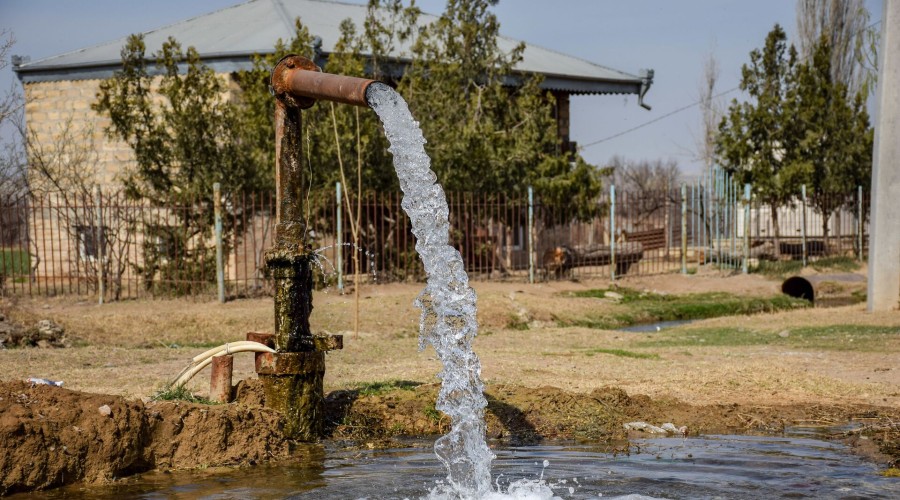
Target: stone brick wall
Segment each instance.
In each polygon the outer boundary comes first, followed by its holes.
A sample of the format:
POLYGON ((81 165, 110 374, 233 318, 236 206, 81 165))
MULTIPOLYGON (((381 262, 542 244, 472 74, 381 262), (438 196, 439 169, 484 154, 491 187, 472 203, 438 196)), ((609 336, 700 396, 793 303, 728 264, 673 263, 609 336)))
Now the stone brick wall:
POLYGON ((63 132, 68 126, 71 132, 69 136, 78 142, 76 146, 93 149, 96 153, 94 170, 96 183, 109 186, 115 183, 117 174, 132 163, 134 159, 132 151, 125 143, 108 139, 104 131, 109 124, 109 119, 99 115, 90 108, 95 101, 101 80, 69 80, 63 81, 29 83, 24 85, 26 102, 25 109, 26 123, 33 134, 32 138, 45 148, 51 148, 58 143, 63 132))

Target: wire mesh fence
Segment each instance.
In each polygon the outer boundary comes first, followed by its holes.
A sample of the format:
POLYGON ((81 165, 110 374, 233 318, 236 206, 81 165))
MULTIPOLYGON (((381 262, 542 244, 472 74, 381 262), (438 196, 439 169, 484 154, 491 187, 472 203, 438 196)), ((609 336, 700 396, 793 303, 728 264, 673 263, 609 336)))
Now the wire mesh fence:
MULTIPOLYGON (((786 259, 810 261, 827 256, 864 257, 868 240, 868 197, 861 189, 833 200, 807 198, 802 191, 794 199, 773 209, 724 175, 715 172, 692 183, 668 190, 648 192, 616 192, 614 187, 597 201, 593 217, 579 218, 575 207, 546 204, 539 197, 499 195, 495 193, 448 193, 451 243, 460 251, 471 279, 519 281, 600 278, 692 271, 703 265, 752 270, 760 261, 786 259)), ((90 195, 32 194, 0 199, 0 290, 6 294, 48 296, 64 294, 101 296, 106 300, 159 296, 215 296, 218 263, 225 294, 230 298, 270 294, 272 285, 265 269, 265 251, 272 246, 275 232, 275 199, 269 195, 222 193, 222 259, 217 263, 214 207, 195 200, 162 207, 127 198, 122 192, 96 192, 90 195)), ((420 281, 425 279, 399 193, 364 193, 360 199, 340 198, 335 191, 309 193, 305 216, 321 286, 341 287, 354 282, 420 281)))

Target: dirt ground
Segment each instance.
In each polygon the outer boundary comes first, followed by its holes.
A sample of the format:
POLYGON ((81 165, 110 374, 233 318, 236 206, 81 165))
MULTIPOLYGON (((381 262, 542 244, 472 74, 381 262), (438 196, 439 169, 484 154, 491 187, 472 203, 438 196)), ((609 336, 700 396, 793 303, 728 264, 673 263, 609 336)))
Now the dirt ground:
MULTIPOLYGON (((622 423, 634 420, 687 427, 689 434, 723 430, 775 432, 791 425, 840 425, 854 420, 859 426, 847 436, 886 463, 896 461, 900 394, 900 312, 866 313, 864 305, 802 309, 768 314, 710 319, 650 333, 642 333, 559 326, 569 319, 613 313, 619 305, 607 299, 571 296, 571 292, 608 287, 610 283, 561 281, 535 284, 477 282, 480 333, 473 346, 481 359, 490 403, 487 414, 490 437, 527 444, 545 438, 568 438, 610 441, 623 437, 622 423), (701 340, 718 331, 732 332, 737 337, 707 344, 668 342, 672 338, 701 340), (875 445, 864 430, 882 432, 875 445), (816 328, 829 333, 817 342, 816 328)), ((235 380, 246 380, 238 404, 210 406, 149 401, 149 397, 166 384, 197 354, 223 342, 242 340, 248 331, 272 331, 273 309, 271 298, 237 300, 223 304, 197 299, 134 301, 103 304, 63 297, 48 299, 3 299, 0 308, 13 320, 26 324, 49 318, 64 327, 73 347, 61 349, 0 349, 0 437, 5 444, 0 455, 0 494, 61 484, 73 480, 100 481, 147 469, 249 463, 283 457, 291 451, 279 438, 278 416, 258 406, 251 355, 236 355, 235 380), (39 450, 62 446, 80 450, 82 459, 42 457, 43 467, 16 467, 39 450), (61 381, 68 390, 20 383, 31 376, 61 381), (96 430, 107 448, 82 438, 72 428, 96 430), (268 429, 252 446, 242 429, 268 429), (173 436, 207 435, 213 447, 173 436), (76 465, 86 456, 96 456, 95 465, 76 465), (108 448, 111 441, 131 443, 123 449, 108 448), (113 419, 96 409, 105 405, 112 408, 113 419)), ((352 293, 316 292, 311 320, 314 331, 344 335, 344 349, 327 355, 325 390, 329 393, 329 438, 377 447, 380 440, 407 435, 431 435, 442 431, 447 422, 433 408, 439 365, 431 349, 417 350, 418 312, 412 304, 422 284, 364 285, 360 291, 358 333, 354 328, 357 306, 352 293), (369 383, 395 381, 396 389, 372 394, 359 389, 369 383)), ((703 271, 685 276, 676 274, 619 280, 618 286, 667 294, 721 291, 752 298, 779 294, 781 283, 758 275, 729 275, 703 271)), ((196 394, 206 395, 210 378, 206 370, 188 385, 196 394)))

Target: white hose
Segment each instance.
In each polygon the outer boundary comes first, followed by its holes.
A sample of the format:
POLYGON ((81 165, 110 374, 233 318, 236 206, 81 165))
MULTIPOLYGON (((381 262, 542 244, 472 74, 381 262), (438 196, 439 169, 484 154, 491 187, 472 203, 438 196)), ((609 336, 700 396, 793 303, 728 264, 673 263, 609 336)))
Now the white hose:
POLYGON ((254 341, 245 341, 239 341, 227 343, 204 352, 194 357, 193 360, 195 362, 201 361, 214 355, 220 351, 224 349, 232 349, 237 346, 246 345, 264 345, 254 341))
MULTIPOLYGON (((235 342, 227 343, 208 350, 194 357, 191 363, 187 366, 176 376, 176 380, 180 379, 185 374, 197 363, 201 362, 206 359, 211 357, 220 352, 224 349, 228 352, 234 350, 237 346, 252 345, 263 345, 253 341, 237 341, 235 342)), ((264 353, 269 351, 260 351, 264 353)))
POLYGON ((240 352, 266 352, 273 353, 277 351, 258 342, 250 341, 239 341, 237 342, 223 344, 223 345, 209 350, 193 358, 192 362, 182 370, 170 386, 174 387, 178 387, 182 386, 212 362, 212 358, 216 356, 240 352))

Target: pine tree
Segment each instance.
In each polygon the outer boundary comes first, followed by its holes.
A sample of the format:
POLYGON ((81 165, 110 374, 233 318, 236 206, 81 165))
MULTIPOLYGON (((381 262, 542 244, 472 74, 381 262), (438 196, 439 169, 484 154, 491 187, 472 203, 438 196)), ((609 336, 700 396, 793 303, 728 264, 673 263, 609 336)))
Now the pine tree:
POLYGON ((780 233, 777 210, 794 199, 805 179, 804 165, 798 159, 798 140, 793 113, 789 99, 796 77, 797 53, 793 46, 788 46, 785 31, 777 23, 767 36, 762 50, 754 49, 750 54, 750 64, 743 65, 740 87, 750 98, 742 103, 734 99, 720 125, 717 141, 717 157, 727 171, 733 174, 738 182, 751 184, 757 197, 770 208, 776 251, 780 248, 780 233))

